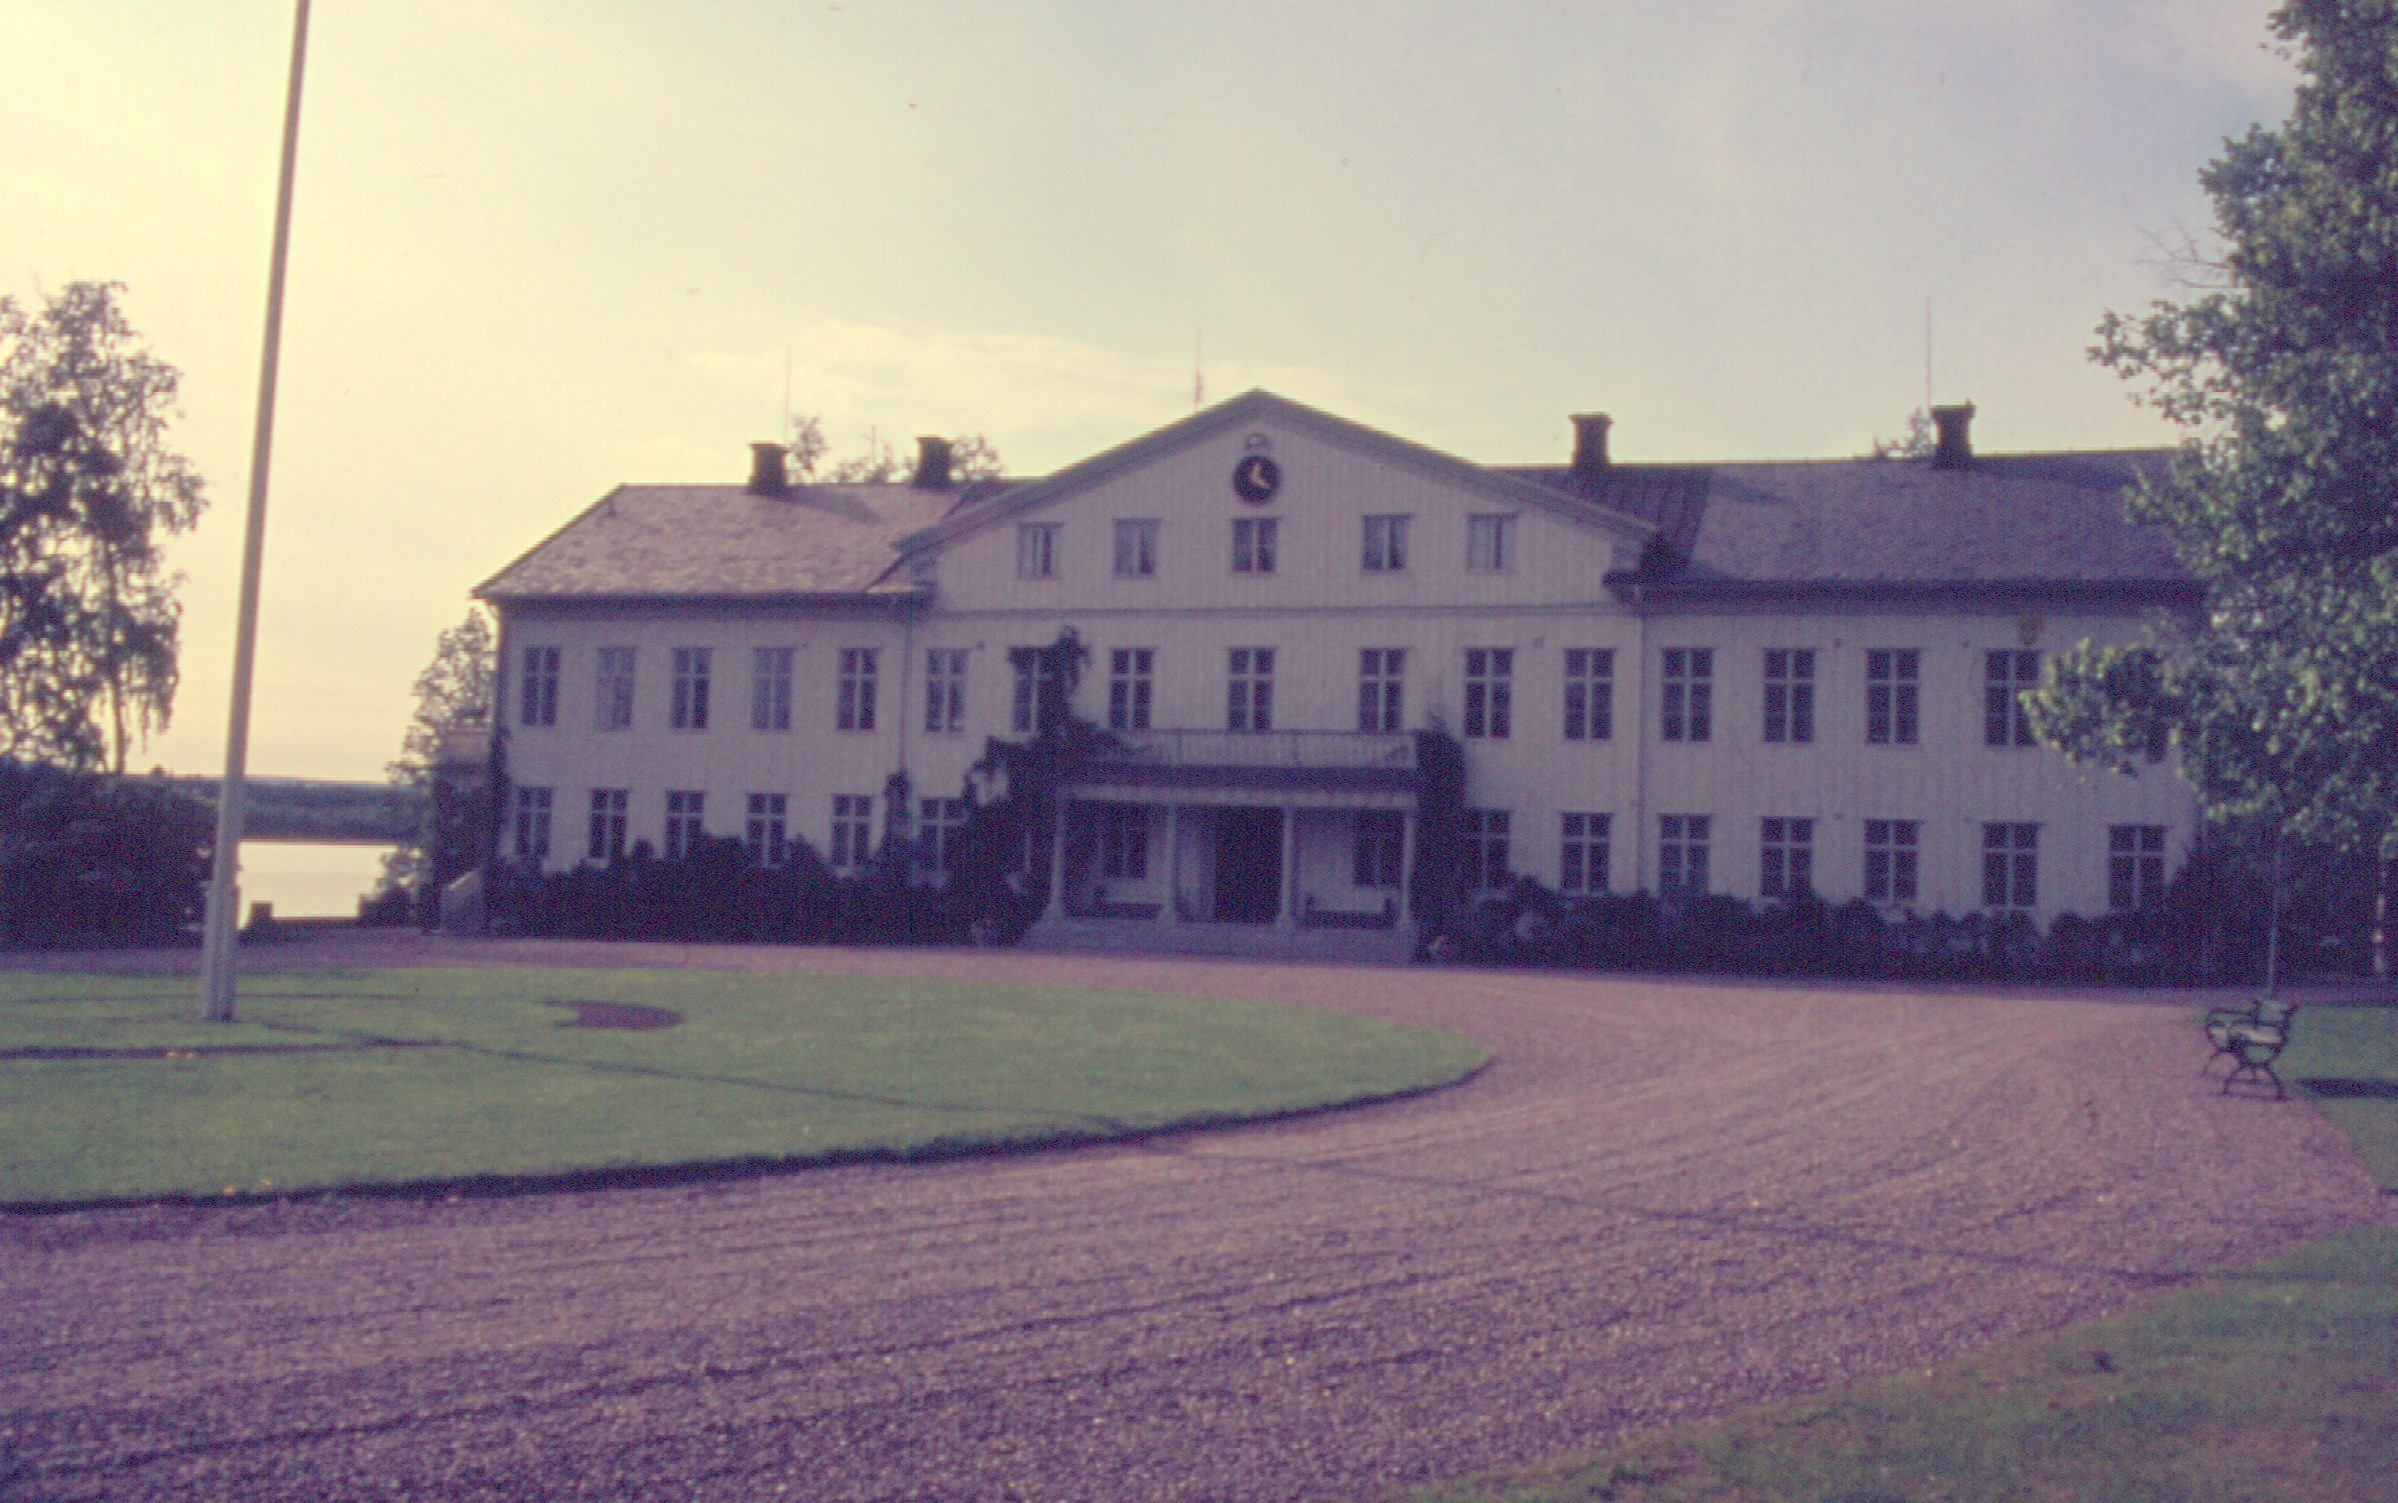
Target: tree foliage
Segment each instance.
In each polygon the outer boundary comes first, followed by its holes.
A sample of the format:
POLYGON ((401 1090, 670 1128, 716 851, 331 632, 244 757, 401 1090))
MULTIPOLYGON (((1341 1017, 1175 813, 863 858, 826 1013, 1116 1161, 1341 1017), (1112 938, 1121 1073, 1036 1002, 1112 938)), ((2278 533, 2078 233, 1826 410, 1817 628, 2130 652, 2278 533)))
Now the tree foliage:
POLYGON ((180 376, 144 348, 118 304, 119 284, 78 281, 31 309, 0 297, 0 758, 123 773, 131 744, 168 723, 177 681, 180 577, 164 567, 163 540, 194 525, 206 505, 201 477, 166 441, 180 376))
POLYGON ((2200 615, 2121 647, 2080 646, 2063 657, 2033 711, 2042 734, 2081 757, 2128 769, 2162 738, 2171 739, 2211 816, 2255 822, 2302 841, 2398 857, 2398 371, 2398 0, 2290 0, 2271 19, 2303 73, 2291 116, 2277 128, 2252 127, 2201 172, 2222 249, 2186 298, 2103 320, 2092 354, 2189 435, 2173 461, 2132 494, 2131 516, 2164 526, 2205 596, 2200 615))
POLYGON ((411 789, 422 812, 417 836, 387 857, 381 883, 385 891, 435 886, 476 864, 489 814, 478 799, 446 796, 436 780, 446 746, 489 729, 495 722, 494 696, 497 678, 496 633, 488 613, 476 604, 459 625, 441 632, 434 657, 415 682, 416 709, 403 737, 401 754, 386 767, 392 783, 411 789))
MULTIPOLYGON (((801 481, 823 480, 834 483, 913 482, 915 475, 916 456, 903 456, 873 428, 869 428, 862 449, 852 456, 827 463, 831 450, 819 416, 808 414, 793 417, 787 446, 792 474, 801 481)), ((953 481, 996 479, 1003 473, 1000 454, 988 438, 979 434, 964 434, 951 439, 951 477, 953 481)))

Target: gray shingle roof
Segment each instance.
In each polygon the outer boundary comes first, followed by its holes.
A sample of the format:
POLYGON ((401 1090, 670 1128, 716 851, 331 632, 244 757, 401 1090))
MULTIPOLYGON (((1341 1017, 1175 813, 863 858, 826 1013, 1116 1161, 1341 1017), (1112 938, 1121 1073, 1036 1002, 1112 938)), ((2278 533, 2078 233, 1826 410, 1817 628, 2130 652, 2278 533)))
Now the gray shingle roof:
POLYGON ((798 485, 781 497, 760 497, 737 485, 634 485, 619 487, 478 588, 477 595, 499 601, 656 597, 743 598, 907 593, 908 581, 893 575, 898 539, 932 525, 963 500, 959 491, 930 491, 894 484, 798 485))

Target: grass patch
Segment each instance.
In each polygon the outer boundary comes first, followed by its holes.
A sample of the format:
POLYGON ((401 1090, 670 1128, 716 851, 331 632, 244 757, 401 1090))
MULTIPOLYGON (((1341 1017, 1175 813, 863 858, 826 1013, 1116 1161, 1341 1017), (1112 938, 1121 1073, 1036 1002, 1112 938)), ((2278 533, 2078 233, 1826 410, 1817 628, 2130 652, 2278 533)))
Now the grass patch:
MULTIPOLYGON (((1929 1371, 1764 1406, 1533 1471, 1462 1480, 1415 1495, 1419 1503, 2085 1503, 2298 1503, 2391 1496, 2398 1435, 2398 1232, 2368 1229, 2322 1240, 2242 1276, 2211 1279, 2117 1317, 1960 1359, 1929 1371)), ((2318 1007, 2302 1011, 2280 1069, 2350 1136, 2383 1189, 2398 1190, 2398 1009, 2318 1007)))
POLYGON ((200 1024, 188 979, 0 973, 0 1204, 34 1205, 641 1170, 646 1167, 921 1154, 1117 1136, 1305 1110, 1445 1085, 1481 1066, 1488 1053, 1461 1035, 1314 1010, 1226 1000, 886 978, 777 977, 681 971, 408 970, 269 974, 246 979, 237 1025, 200 1024), (637 1030, 583 1029, 563 1001, 671 1009, 676 1026, 637 1030))

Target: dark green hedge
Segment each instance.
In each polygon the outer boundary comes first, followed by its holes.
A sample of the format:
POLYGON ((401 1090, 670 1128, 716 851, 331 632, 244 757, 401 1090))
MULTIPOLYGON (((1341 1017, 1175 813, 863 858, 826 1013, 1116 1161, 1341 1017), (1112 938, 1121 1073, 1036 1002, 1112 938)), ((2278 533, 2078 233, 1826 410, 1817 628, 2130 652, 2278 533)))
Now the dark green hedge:
POLYGON ((214 826, 212 809, 159 779, 120 778, 15 764, 0 764, 0 947, 112 946, 174 943, 197 931, 204 907, 214 826))

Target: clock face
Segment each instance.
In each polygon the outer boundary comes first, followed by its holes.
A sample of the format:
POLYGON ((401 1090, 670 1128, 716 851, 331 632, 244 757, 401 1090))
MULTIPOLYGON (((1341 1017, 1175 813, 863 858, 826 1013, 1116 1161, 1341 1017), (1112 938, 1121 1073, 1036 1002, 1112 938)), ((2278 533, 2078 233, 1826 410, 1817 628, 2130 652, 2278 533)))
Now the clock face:
POLYGON ((1251 504, 1263 504, 1274 496, 1281 482, 1280 469, 1275 460, 1264 454, 1250 454, 1238 462, 1232 476, 1232 487, 1241 500, 1251 504))

